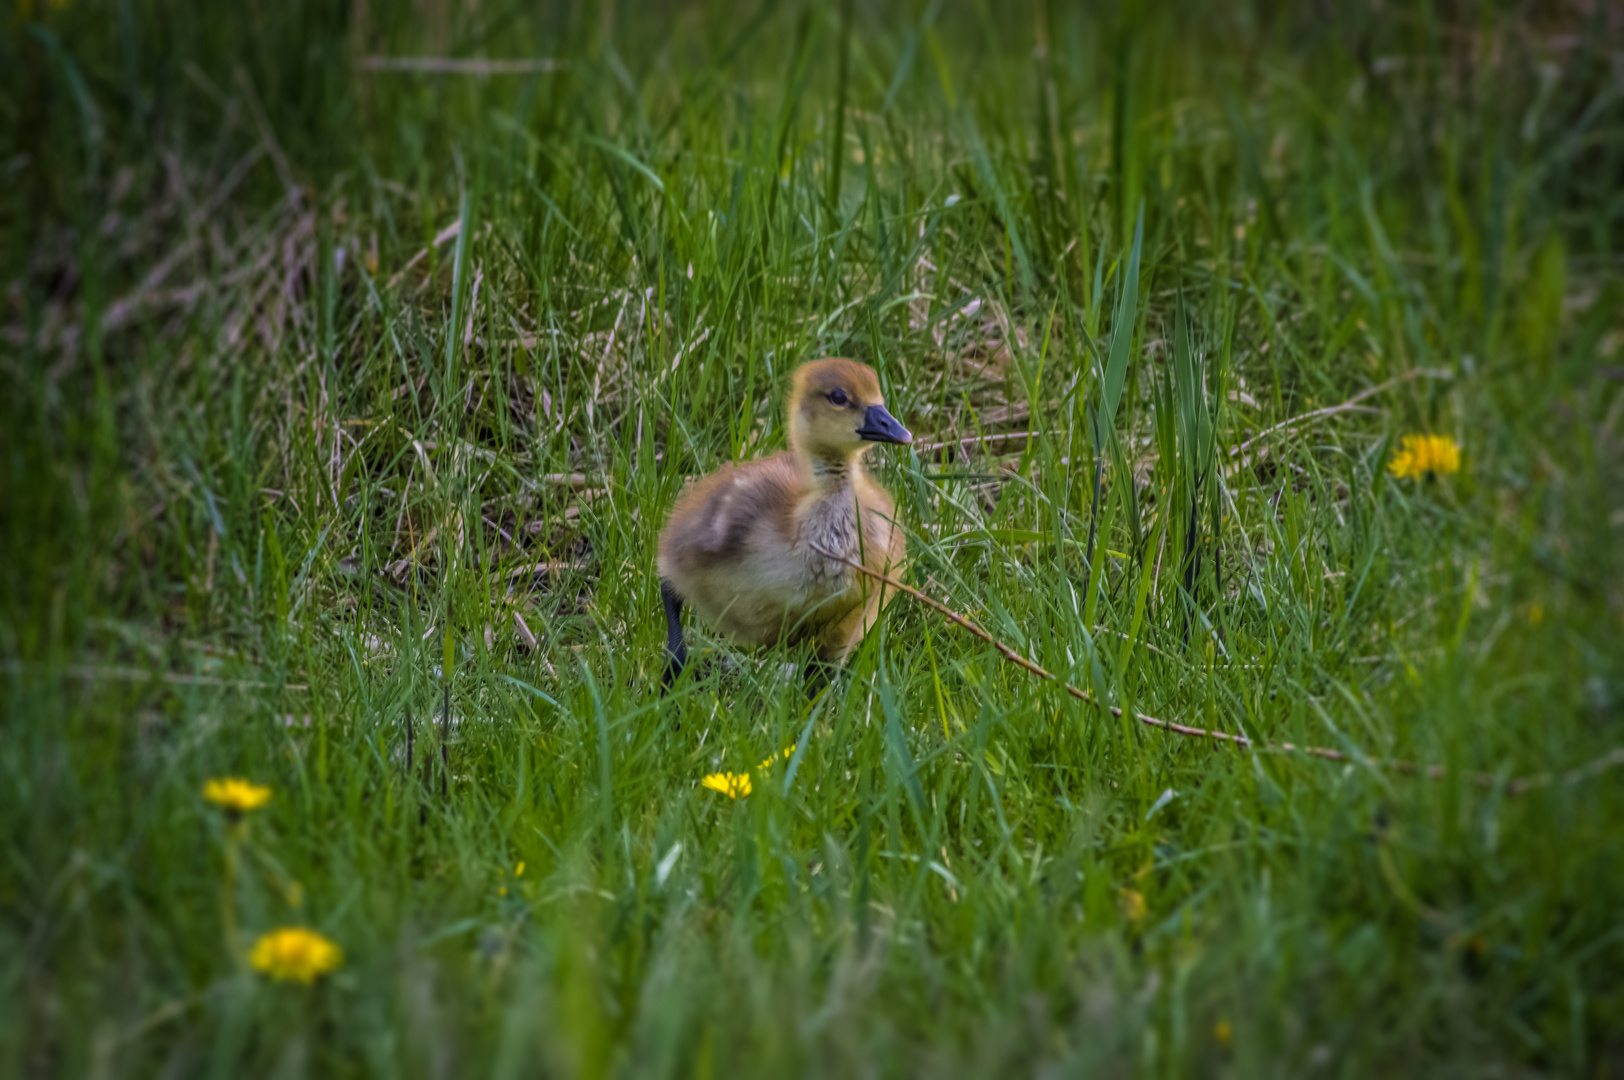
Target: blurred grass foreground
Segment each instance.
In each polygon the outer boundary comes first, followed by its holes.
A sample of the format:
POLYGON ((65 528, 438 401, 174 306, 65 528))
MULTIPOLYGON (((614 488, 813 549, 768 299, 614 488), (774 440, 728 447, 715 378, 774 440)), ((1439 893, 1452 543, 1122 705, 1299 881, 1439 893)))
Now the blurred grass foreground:
POLYGON ((15 0, 0 22, 0 1076, 497 1075, 1624 1075, 1624 114, 1624 9, 1609 3, 1087 4, 789 0, 731 5, 15 0), (1038 679, 931 608, 901 596, 821 698, 783 672, 795 650, 741 651, 694 625, 691 646, 712 659, 664 701, 655 534, 687 478, 784 445, 781 394, 796 363, 831 354, 871 363, 916 444, 875 454, 914 556, 905 578, 1085 696, 1038 679))

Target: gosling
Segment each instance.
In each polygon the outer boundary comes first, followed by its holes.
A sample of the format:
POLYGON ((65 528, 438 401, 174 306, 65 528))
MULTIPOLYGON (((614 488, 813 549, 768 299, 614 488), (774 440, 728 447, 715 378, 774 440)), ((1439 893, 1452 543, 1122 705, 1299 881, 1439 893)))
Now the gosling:
POLYGON ((838 554, 884 574, 901 568, 905 555, 905 536, 895 523, 893 499, 865 471, 862 459, 874 443, 907 444, 913 437, 887 410, 873 369, 851 360, 831 358, 809 362, 796 369, 786 409, 789 450, 764 460, 726 466, 691 486, 679 499, 659 540, 658 565, 668 635, 662 691, 669 688, 686 665, 687 653, 680 620, 684 601, 726 635, 747 644, 814 642, 817 653, 808 674, 841 664, 877 619, 890 595, 866 576, 822 552, 838 554))

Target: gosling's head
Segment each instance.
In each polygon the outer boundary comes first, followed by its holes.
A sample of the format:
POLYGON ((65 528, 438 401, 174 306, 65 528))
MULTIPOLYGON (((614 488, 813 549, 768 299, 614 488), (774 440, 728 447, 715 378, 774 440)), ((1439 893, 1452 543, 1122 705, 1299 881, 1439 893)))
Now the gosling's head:
POLYGON ((878 379, 870 367, 847 359, 829 358, 807 362, 796 370, 789 400, 787 421, 791 446, 798 452, 818 459, 845 459, 857 456, 875 442, 902 444, 912 442, 912 434, 886 410, 878 379))

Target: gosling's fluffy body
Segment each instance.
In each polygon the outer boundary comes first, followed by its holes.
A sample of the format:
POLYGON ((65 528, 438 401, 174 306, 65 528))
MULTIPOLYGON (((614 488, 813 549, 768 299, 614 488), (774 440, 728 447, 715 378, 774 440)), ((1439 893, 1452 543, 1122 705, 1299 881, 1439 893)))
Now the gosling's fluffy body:
POLYGON ((861 637, 870 620, 861 619, 866 606, 878 611, 878 591, 866 589, 855 570, 818 552, 832 551, 884 572, 900 564, 904 554, 903 534, 892 525, 893 506, 885 491, 862 473, 822 489, 807 483, 791 451, 761 461, 726 467, 696 484, 679 500, 671 523, 660 540, 659 573, 708 623, 745 644, 768 644, 815 639, 822 659, 838 662, 861 637), (859 539, 859 512, 864 525, 859 539))
POLYGON ((895 572, 905 560, 905 536, 894 522, 894 505, 888 493, 865 472, 862 458, 875 441, 905 442, 912 438, 886 411, 877 378, 870 368, 849 360, 825 359, 797 368, 787 410, 790 450, 767 459, 725 467, 691 486, 679 499, 660 538, 658 568, 665 585, 673 679, 685 656, 676 616, 684 600, 708 622, 743 644, 815 641, 819 660, 838 664, 860 640, 891 597, 847 565, 821 554, 820 549, 841 554, 880 572, 895 572))

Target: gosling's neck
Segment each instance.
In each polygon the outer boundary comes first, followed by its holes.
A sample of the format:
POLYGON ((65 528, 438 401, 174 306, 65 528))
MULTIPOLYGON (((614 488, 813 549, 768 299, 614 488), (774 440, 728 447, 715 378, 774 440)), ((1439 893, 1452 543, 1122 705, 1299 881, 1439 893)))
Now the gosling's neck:
POLYGON ((845 492, 863 475, 862 453, 819 452, 796 448, 795 452, 803 479, 814 496, 822 498, 845 492))
POLYGON ((854 486, 863 473, 860 454, 810 454, 797 452, 798 464, 805 491, 797 506, 798 534, 808 549, 807 554, 819 556, 810 561, 815 579, 831 572, 838 574, 844 570, 831 570, 825 561, 828 552, 834 552, 847 558, 859 558, 862 549, 857 527, 857 490, 854 486))

